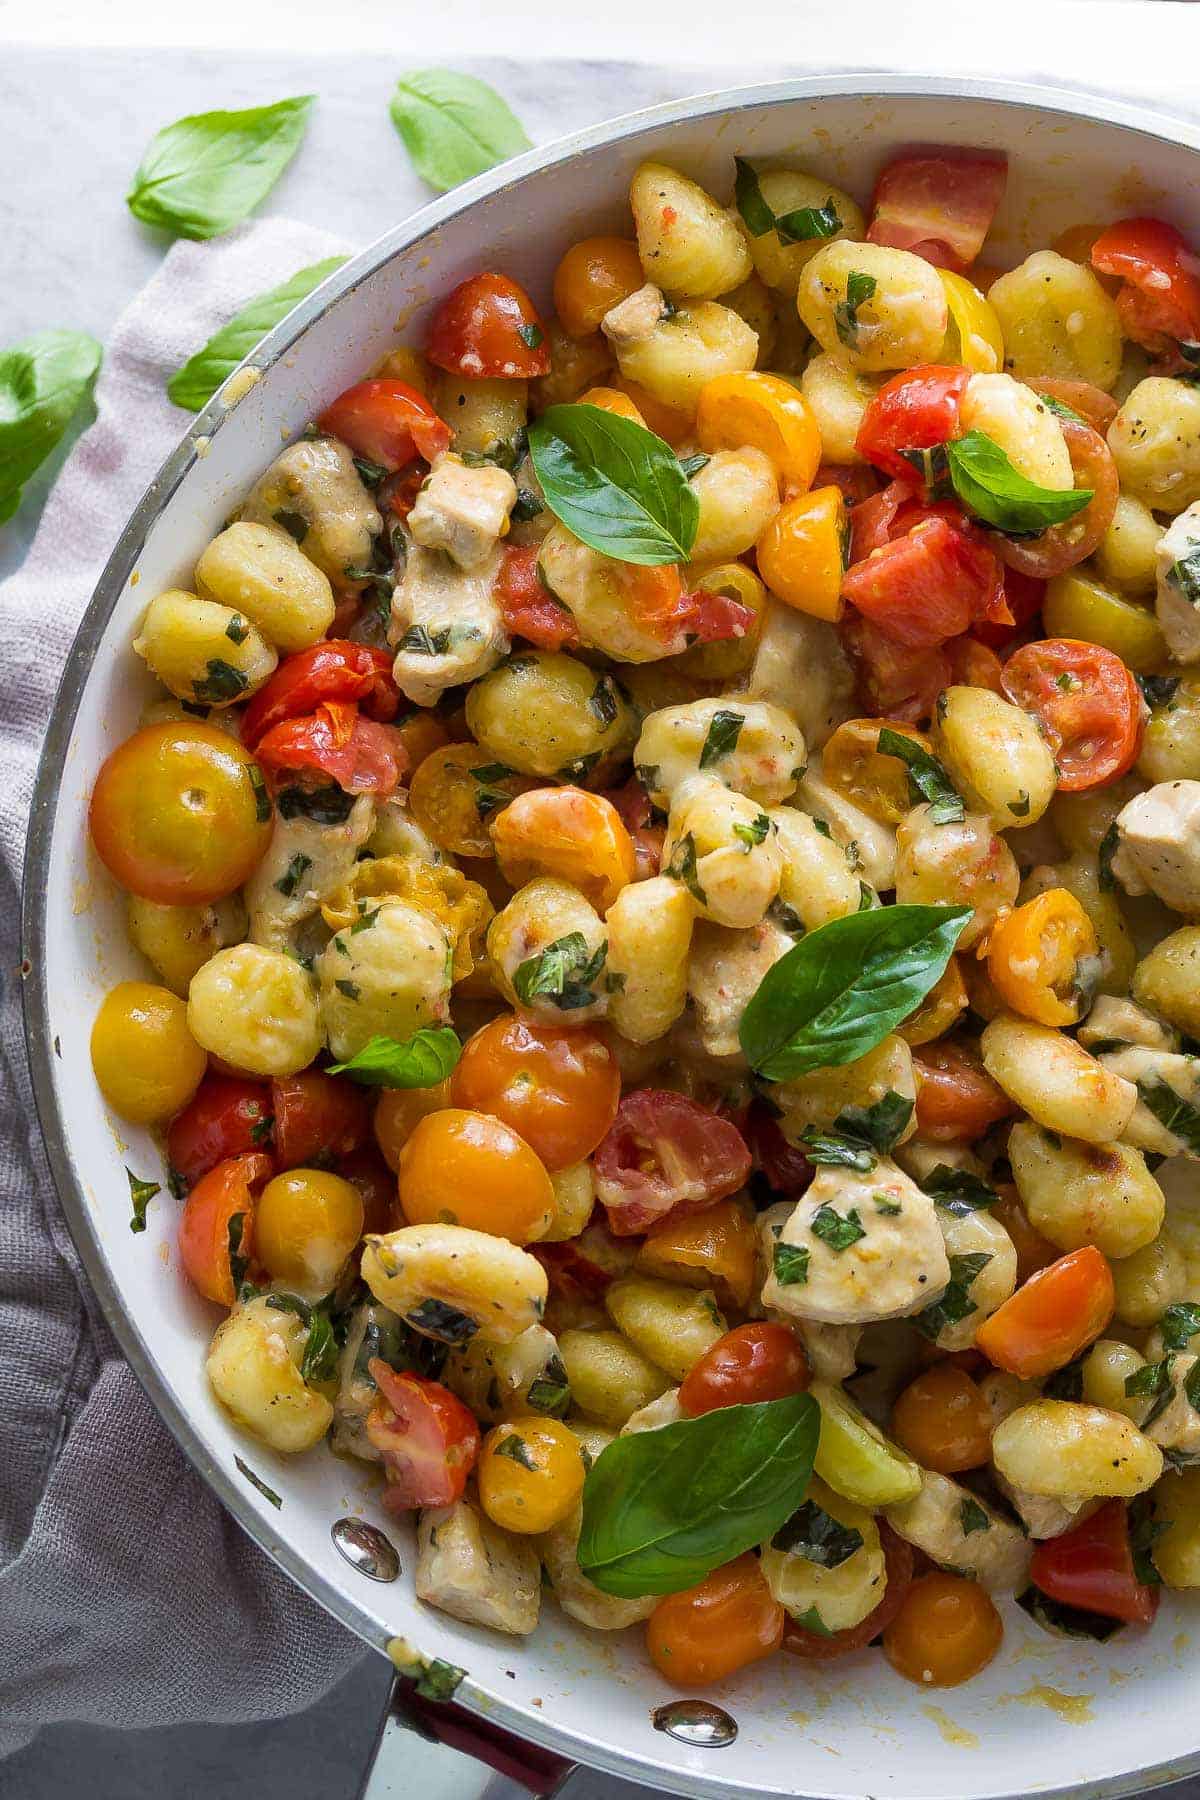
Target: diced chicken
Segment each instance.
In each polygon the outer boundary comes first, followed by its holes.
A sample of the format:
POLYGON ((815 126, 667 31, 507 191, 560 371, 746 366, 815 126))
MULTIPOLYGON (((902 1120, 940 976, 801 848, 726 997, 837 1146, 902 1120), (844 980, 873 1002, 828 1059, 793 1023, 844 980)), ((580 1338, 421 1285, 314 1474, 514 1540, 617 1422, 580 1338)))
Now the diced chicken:
POLYGON ((571 1617, 594 1629, 603 1630, 621 1630, 647 1619, 659 1603, 659 1596, 653 1595, 637 1598, 621 1598, 604 1593, 584 1575, 579 1567, 577 1552, 582 1520, 582 1507, 580 1503, 562 1523, 538 1539, 541 1555, 558 1604, 571 1617))
POLYGON ((316 914, 323 899, 347 880, 356 863, 358 853, 374 830, 375 802, 369 794, 357 797, 346 819, 339 823, 321 823, 299 814, 287 819, 277 812, 267 853, 245 885, 250 941, 278 950, 290 946, 296 929, 316 914))
POLYGON ((1200 1145, 1177 1132, 1178 1119, 1168 1124, 1162 1115, 1170 1116, 1175 1099, 1192 1109, 1200 1109, 1200 1058, 1134 1046, 1098 1056, 1102 1066, 1136 1085, 1139 1099, 1121 1140, 1142 1151, 1170 1155, 1200 1156, 1200 1145))
POLYGON ((385 801, 377 803, 375 822, 367 847, 373 857, 391 856, 410 857, 431 866, 446 864, 453 866, 453 859, 437 845, 413 818, 402 794, 398 793, 385 801))
POLYGON ((780 705, 793 715, 810 750, 820 750, 838 725, 855 714, 853 672, 833 626, 768 597, 756 652, 746 685, 746 695, 780 705))
POLYGON ((360 479, 350 449, 332 438, 298 441, 283 452, 257 482, 238 514, 246 522, 279 525, 297 539, 304 554, 335 584, 346 582, 348 569, 371 566, 374 539, 384 526, 372 497, 360 479))
POLYGON ((1037 1495, 1016 1487, 998 1474, 994 1474, 997 1487, 1017 1512, 1031 1540, 1045 1540, 1062 1536, 1103 1503, 1099 1497, 1081 1497, 1077 1499, 1062 1499, 1037 1495))
POLYGON ((1138 1046, 1155 1050, 1171 1052, 1177 1051, 1180 1041, 1178 1032, 1159 1021, 1129 998, 1100 994, 1096 999, 1077 1033, 1078 1041, 1093 1054, 1105 1046, 1138 1046))
POLYGON ((827 827, 834 841, 841 845, 857 874, 879 893, 895 887, 896 833, 890 827, 875 820, 823 780, 818 769, 811 765, 799 785, 794 804, 827 827))
POLYGON ((679 1387, 667 1389, 664 1394, 634 1412, 625 1423, 619 1435, 627 1435, 660 1428, 677 1422, 684 1417, 679 1401, 679 1387))
POLYGON ((527 1636, 537 1625, 540 1600, 540 1559, 534 1541, 507 1533, 490 1521, 475 1504, 462 1499, 451 1506, 424 1510, 419 1517, 415 1590, 418 1598, 465 1622, 482 1625, 514 1635, 527 1636))
POLYGON ((860 1325, 830 1325, 802 1319, 790 1319, 785 1321, 796 1331, 806 1352, 812 1374, 818 1378, 829 1381, 843 1381, 853 1376, 857 1368, 856 1350, 863 1332, 860 1325))
POLYGON ((469 466, 451 452, 437 458, 410 512, 406 525, 416 543, 428 549, 443 549, 462 570, 475 571, 486 563, 506 530, 509 514, 517 498, 517 487, 510 473, 496 465, 469 466))
POLYGON ((1020 1591, 1027 1582, 1030 1548, 1021 1531, 963 1487, 943 1475, 923 1470, 921 1491, 911 1500, 885 1509, 884 1516, 895 1531, 938 1564, 976 1579, 990 1589, 1012 1592, 1020 1591))
POLYGON ((1176 517, 1159 542, 1156 555, 1157 567, 1156 613, 1171 656, 1180 663, 1191 663, 1200 660, 1200 537, 1200 502, 1195 502, 1176 517))
POLYGON ((883 1158, 869 1174, 823 1166, 776 1236, 771 1271, 762 1291, 763 1305, 791 1316, 832 1324, 859 1323, 913 1314, 937 1299, 950 1281, 950 1269, 934 1203, 893 1163, 883 1158))
POLYGON ((741 1056, 739 1028, 743 1012, 769 969, 793 947, 794 939, 768 918, 747 930, 734 930, 700 921, 694 929, 688 965, 687 989, 694 1008, 700 1042, 707 1053, 716 1057, 741 1056))
POLYGON ((1186 1389, 1187 1380, 1200 1358, 1188 1352, 1178 1352, 1173 1355, 1169 1365, 1170 1400, 1159 1416, 1143 1428, 1147 1436, 1166 1450, 1173 1450, 1194 1457, 1200 1456, 1200 1414, 1189 1399, 1186 1389))
POLYGON ((1200 780, 1180 780, 1160 783, 1132 799, 1117 816, 1118 847, 1112 859, 1112 871, 1129 894, 1140 895, 1150 891, 1174 911, 1200 918, 1200 780))
POLYGON ((666 311, 662 291, 652 283, 647 283, 606 312, 601 322, 601 329, 615 351, 619 353, 622 349, 644 341, 651 336, 666 311))
POLYGON ((402 692, 417 705, 432 706, 447 689, 476 679, 494 668, 511 648, 500 608, 492 591, 500 560, 500 551, 494 548, 487 562, 471 573, 458 568, 443 552, 413 545, 408 553, 404 576, 393 595, 391 637, 397 648, 393 675, 402 692))

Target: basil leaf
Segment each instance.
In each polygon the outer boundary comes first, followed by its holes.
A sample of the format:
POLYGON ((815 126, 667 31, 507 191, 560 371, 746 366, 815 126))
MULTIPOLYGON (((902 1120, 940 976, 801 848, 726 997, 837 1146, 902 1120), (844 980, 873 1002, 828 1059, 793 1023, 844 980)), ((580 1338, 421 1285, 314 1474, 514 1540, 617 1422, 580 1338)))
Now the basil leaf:
POLYGON ((753 166, 742 158, 735 157, 735 201, 739 212, 751 235, 759 238, 774 229, 784 244, 834 237, 843 225, 831 196, 822 207, 799 208, 782 215, 776 215, 763 195, 758 175, 753 166))
POLYGON ((1017 1597, 1017 1603, 1042 1628, 1054 1634, 1077 1638, 1087 1638, 1103 1643, 1121 1628, 1121 1622, 1104 1616, 1051 1599, 1031 1585, 1017 1597))
POLYGON ((796 1625, 820 1637, 831 1638, 835 1636, 837 1632, 825 1624, 816 1606, 812 1605, 803 1614, 793 1615, 796 1625))
POLYGON ((712 717, 701 749, 698 766, 701 771, 735 751, 745 720, 745 714, 729 710, 718 710, 712 717))
POLYGON ((740 1045, 754 1071, 773 1081, 786 1081, 817 1069, 845 1064, 866 1054, 911 1013, 940 978, 972 909, 963 907, 899 905, 846 915, 810 932, 767 972, 744 1012, 739 1029, 740 1045))
POLYGON ((606 960, 607 940, 590 953, 583 933, 576 930, 548 945, 543 952, 519 964, 513 976, 513 986, 520 1000, 528 1006, 539 997, 547 998, 562 1011, 573 1011, 593 1004, 597 997, 594 985, 606 960))
POLYGON ((986 523, 1006 533, 1039 535, 1052 525, 1068 520, 1089 504, 1095 491, 1090 489, 1051 490, 1034 483, 1016 469, 1000 446, 980 431, 971 431, 947 444, 950 479, 956 495, 967 508, 986 523))
POLYGON ((1187 1350, 1191 1337, 1200 1332, 1200 1305, 1184 1302, 1176 1302, 1167 1307, 1159 1323, 1159 1328, 1165 1347, 1171 1350, 1187 1350))
POLYGON ((390 115, 418 174, 431 186, 443 193, 531 147, 529 138, 504 99, 484 81, 453 70, 435 68, 410 71, 400 78, 390 104, 390 115))
POLYGON ((1073 1401, 1081 1401, 1083 1393, 1083 1364, 1088 1352, 1084 1352, 1068 1363, 1050 1374, 1043 1383, 1043 1394, 1049 1397, 1073 1401))
POLYGON ((792 1516, 810 1478, 820 1427, 820 1412, 811 1395, 804 1393, 772 1401, 725 1407, 651 1431, 618 1438, 601 1452, 585 1481, 578 1561, 582 1572, 604 1592, 623 1597, 673 1593, 695 1585, 716 1568, 771 1536, 792 1516))
POLYGON ((289 98, 274 104, 237 111, 217 111, 185 117, 162 129, 149 144, 126 199, 131 212, 145 223, 196 239, 213 238, 240 222, 267 196, 300 146, 315 95, 289 98))
POLYGON ((1184 557, 1174 562, 1166 574, 1167 583, 1180 591, 1186 600, 1194 606, 1200 604, 1200 547, 1193 547, 1184 557))
POLYGON ((865 1143, 881 1154, 888 1154, 899 1141, 913 1114, 915 1102, 889 1089, 879 1100, 866 1107, 848 1105, 835 1117, 833 1130, 842 1137, 865 1143))
POLYGON ((528 1389, 526 1403, 531 1411, 540 1414, 562 1416, 567 1410, 572 1396, 566 1368, 559 1356, 552 1355, 528 1389))
POLYGON ((961 1217, 978 1210, 986 1209, 997 1203, 999 1195, 992 1187, 971 1172, 943 1164, 937 1164, 920 1184, 926 1194, 933 1198, 938 1206, 953 1216, 961 1217))
POLYGON ((318 1310, 311 1313, 308 1334, 303 1353, 300 1372, 304 1381, 318 1383, 330 1380, 336 1370, 339 1348, 331 1321, 326 1312, 318 1310))
POLYGON ((353 808, 356 796, 343 790, 334 783, 314 789, 308 789, 295 785, 281 789, 276 798, 279 814, 285 819, 302 816, 321 824, 337 824, 345 822, 353 808))
POLYGON ((990 1530, 991 1524, 986 1511, 974 1498, 968 1497, 961 1502, 959 1509, 959 1518, 962 1535, 966 1537, 976 1532, 990 1530))
POLYGON ((1160 1076, 1152 1080, 1136 1082, 1139 1098, 1160 1123, 1191 1150, 1200 1153, 1200 1111, 1180 1095, 1160 1076))
POLYGON ((234 1455, 234 1462, 240 1473, 277 1509, 282 1509, 282 1500, 279 1494, 265 1483, 243 1460, 240 1456, 234 1455))
POLYGON ((161 1184, 140 1179, 126 1166, 132 1209, 130 1230, 136 1234, 146 1231, 146 1212, 149 1201, 161 1191, 161 1184))
POLYGON ((179 407, 195 412, 200 411, 237 365, 252 352, 261 340, 308 294, 330 274, 349 259, 337 255, 301 269, 288 280, 251 300, 171 377, 167 384, 168 397, 179 407))
POLYGON ((236 1294, 242 1285, 249 1265, 249 1256, 241 1251, 245 1235, 246 1213, 238 1211, 229 1216, 227 1227, 227 1246, 229 1266, 233 1288, 236 1294))
POLYGON ((816 1566, 833 1569, 845 1562, 863 1546, 863 1536, 857 1529, 845 1526, 813 1501, 808 1500, 796 1511, 771 1538, 772 1547, 785 1552, 796 1552, 816 1566))
POLYGON ((1127 1397, 1154 1397, 1154 1402, 1139 1427, 1144 1432, 1164 1413, 1174 1398, 1174 1390, 1171 1378, 1176 1353, 1169 1352, 1160 1361, 1146 1365, 1125 1378, 1124 1391, 1127 1397))
POLYGON ((977 1277, 992 1259, 991 1253, 977 1252, 949 1257, 950 1281, 939 1299, 914 1316, 913 1323, 929 1340, 936 1340, 943 1329, 959 1323, 977 1309, 970 1297, 970 1289, 977 1277))
POLYGON ((431 1087, 445 1079, 457 1064, 461 1051, 459 1039, 451 1027, 422 1027, 407 1040, 399 1041, 384 1035, 373 1035, 362 1049, 347 1061, 330 1065, 328 1072, 332 1074, 348 1074, 362 1085, 406 1089, 431 1087))
POLYGON ((528 428, 531 459, 548 507, 573 533, 592 548, 619 561, 647 566, 686 561, 696 536, 700 505, 673 451, 664 441, 634 422, 589 404, 552 405, 528 428))
POLYGON ((291 857, 286 874, 273 884, 275 890, 286 898, 292 897, 307 872, 312 866, 312 859, 303 853, 298 852, 291 857))
POLYGON ((779 1243, 774 1246, 773 1259, 773 1273, 779 1286, 806 1285, 811 1253, 807 1247, 779 1243))
POLYGON ((871 1150, 864 1145, 855 1143, 810 1124, 800 1134, 804 1147, 804 1155, 811 1164, 818 1166, 845 1167, 861 1173, 868 1173, 875 1168, 877 1159, 871 1150))
POLYGON ((101 346, 88 334, 66 330, 45 330, 0 351, 0 523, 14 514, 20 501, 22 484, 33 474, 58 443, 94 379, 102 357, 101 346))
POLYGON ((818 1208, 810 1223, 810 1231, 833 1251, 840 1254, 865 1237, 866 1233, 862 1226, 860 1216, 856 1209, 850 1208, 844 1217, 838 1214, 835 1208, 826 1202, 818 1208))
POLYGON ((851 271, 847 277, 846 298, 835 305, 834 310, 835 329, 840 342, 847 347, 853 349, 857 347, 859 325, 858 316, 859 307, 873 296, 877 288, 877 278, 860 271, 851 271))
POLYGON ((749 823, 735 822, 732 827, 733 834, 745 845, 747 854, 754 848, 765 840, 770 829, 770 821, 766 812, 761 812, 749 823))
POLYGON ((929 802, 931 823, 936 825, 962 821, 965 816, 965 803, 953 785, 945 768, 938 760, 904 735, 885 727, 878 733, 877 748, 880 754, 897 757, 905 766, 912 805, 929 802))

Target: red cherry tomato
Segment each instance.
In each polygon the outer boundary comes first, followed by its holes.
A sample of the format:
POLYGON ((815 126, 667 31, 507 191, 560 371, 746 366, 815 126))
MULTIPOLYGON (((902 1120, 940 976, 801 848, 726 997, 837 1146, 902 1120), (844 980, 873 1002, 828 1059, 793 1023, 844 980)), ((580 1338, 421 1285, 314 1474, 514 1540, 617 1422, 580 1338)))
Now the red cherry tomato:
POLYGON ((1176 367, 1193 365, 1195 358, 1175 355, 1180 344, 1195 348, 1200 342, 1200 263, 1177 228, 1159 219, 1141 217, 1121 220, 1099 235, 1091 249, 1092 266, 1102 274, 1118 276, 1126 284, 1116 301, 1125 335, 1157 355, 1170 354, 1176 367))
POLYGON ((360 718, 353 703, 321 703, 313 715, 286 719, 268 731, 255 749, 259 762, 276 777, 276 786, 285 785, 278 778, 288 771, 314 771, 327 776, 349 793, 372 793, 383 798, 392 793, 409 764, 402 740, 392 727, 360 718))
POLYGON ((1147 710, 1135 677, 1117 654, 1086 641, 1056 638, 1024 645, 1007 661, 1002 674, 1003 690, 1011 702, 1032 715, 1054 754, 1059 771, 1058 786, 1063 791, 1074 792, 1108 784, 1130 769, 1140 752, 1147 710))
POLYGON ((397 1184, 395 1176, 376 1147, 370 1144, 364 1144, 348 1154, 336 1159, 336 1172, 358 1189, 364 1208, 364 1234, 376 1234, 396 1229, 405 1222, 398 1208, 397 1184))
POLYGON ((783 1649, 808 1660, 830 1660, 862 1649, 875 1640, 899 1613, 913 1580, 914 1554, 912 1547, 902 1539, 881 1518, 877 1521, 885 1560, 885 1588, 883 1597, 875 1608, 858 1625, 826 1635, 812 1631, 789 1619, 784 1630, 783 1649))
POLYGON ((242 741, 252 750, 266 733, 285 720, 314 712, 322 702, 355 702, 373 719, 384 721, 394 718, 399 706, 399 693, 392 676, 393 657, 385 651, 349 640, 325 640, 286 658, 266 684, 252 697, 241 719, 242 741))
POLYGON ((713 1685, 745 1666, 773 1653, 780 1646, 787 1618, 782 1606, 774 1600, 756 1557, 748 1552, 711 1574, 696 1587, 666 1596, 656 1607, 647 1623, 647 1651, 659 1674, 676 1686, 688 1689, 713 1685))
POLYGON ((601 1301, 612 1281, 630 1273, 639 1247, 617 1238, 597 1213, 577 1238, 561 1242, 535 1243, 528 1248, 546 1270, 552 1291, 572 1301, 601 1301))
POLYGON ((905 536, 885 545, 847 571, 841 588, 846 600, 898 643, 912 650, 935 647, 966 631, 977 619, 991 617, 1003 606, 1003 591, 997 559, 989 548, 936 515, 917 525, 905 536))
POLYGON ((810 1378, 808 1361, 800 1341, 786 1325, 769 1322, 754 1322, 734 1328, 719 1339, 692 1367, 679 1389, 678 1404, 686 1416, 695 1416, 730 1405, 749 1404, 782 1398, 807 1390, 810 1378))
POLYGON ((856 450, 871 463, 902 482, 913 480, 913 464, 902 454, 906 451, 931 449, 960 435, 960 407, 971 373, 963 366, 928 364, 905 370, 886 381, 868 405, 856 438, 856 450))
POLYGON ((579 642, 578 630, 571 612, 553 597, 538 576, 538 547, 505 545, 494 591, 502 612, 506 629, 510 635, 522 637, 542 650, 557 651, 579 642))
POLYGON ((1019 635, 1041 612, 1047 582, 1006 566, 1003 572, 1003 590, 1005 605, 1011 617, 1011 624, 989 621, 978 621, 973 628, 973 635, 990 648, 999 651, 1012 648, 1019 635))
POLYGON ((996 541, 1001 557, 1007 567, 1044 581, 1067 570, 1093 553, 1111 524, 1119 494, 1119 482, 1113 457, 1103 436, 1087 424, 1059 416, 1058 421, 1071 457, 1076 487, 1093 491, 1093 499, 1074 517, 1030 539, 1013 539, 997 534, 996 541))
POLYGON ((921 1046, 912 1053, 917 1086, 916 1116, 921 1135, 936 1142, 971 1143, 1018 1110, 995 1081, 987 1073, 976 1051, 961 1041, 947 1039, 921 1046))
POLYGON ((944 647, 912 649, 900 646, 860 614, 848 612, 842 622, 841 637, 854 665, 858 692, 865 713, 913 724, 931 718, 938 696, 951 683, 950 664, 944 647))
POLYGON ((429 360, 439 368, 471 378, 536 378, 550 373, 550 352, 543 325, 526 291, 510 277, 488 270, 466 279, 439 303, 433 314, 426 351, 429 360))
POLYGON ((615 1120, 622 1081, 618 1064, 599 1034, 585 1027, 572 1028, 545 1026, 505 1012, 469 1038, 451 1078, 451 1104, 495 1116, 520 1135, 536 1153, 548 1170, 562 1170, 590 1156, 615 1120))
POLYGON ((962 272, 977 258, 1004 192, 1008 163, 1002 154, 942 148, 899 156, 886 165, 877 178, 868 241, 913 252, 940 267, 962 272))
POLYGON ((402 381, 374 378, 353 385, 334 400, 318 419, 319 428, 344 442, 356 456, 394 473, 418 456, 429 462, 449 448, 453 434, 422 395, 402 381))
POLYGON ((975 1345, 995 1366, 1024 1379, 1036 1380, 1064 1366, 1098 1337, 1111 1318, 1115 1307, 1115 1290, 1110 1266, 1098 1248, 1089 1245, 1061 1257, 1032 1276, 979 1327, 975 1345))
POLYGON ((812 481, 812 490, 816 491, 825 486, 838 486, 849 507, 854 507, 875 494, 880 486, 875 471, 860 464, 846 465, 821 462, 812 481))
POLYGON ((750 1146, 756 1166, 773 1192, 789 1197, 798 1197, 804 1193, 813 1180, 815 1171, 803 1153, 787 1142, 775 1118, 761 1101, 754 1101, 750 1107, 743 1133, 750 1146))
POLYGON ((191 1102, 172 1120, 167 1135, 168 1164, 190 1188, 220 1161, 254 1151, 270 1152, 272 1144, 273 1108, 270 1087, 264 1082, 209 1073, 205 1076, 191 1102))
POLYGON ((368 1439, 382 1454, 386 1479, 382 1502, 391 1511, 402 1512, 424 1507, 450 1505, 460 1499, 479 1452, 480 1434, 474 1418, 459 1398, 439 1383, 411 1373, 397 1373, 376 1357, 367 1366, 380 1394, 366 1420, 368 1439))
POLYGON ((231 1157, 210 1169, 190 1191, 180 1217, 178 1238, 181 1261, 191 1283, 206 1299, 231 1308, 236 1298, 230 1255, 232 1246, 229 1226, 236 1214, 243 1218, 236 1246, 238 1256, 249 1257, 252 1248, 255 1189, 260 1189, 275 1171, 271 1157, 255 1153, 231 1157))
POLYGON ((752 1168, 749 1147, 733 1125, 686 1097, 670 1091, 642 1089, 623 1097, 614 1123, 597 1150, 594 1163, 598 1198, 605 1208, 611 1230, 620 1237, 642 1232, 654 1221, 676 1212, 682 1215, 700 1210, 742 1187, 752 1168))
POLYGON ((297 1074, 273 1079, 271 1085, 277 1163, 280 1170, 311 1166, 321 1157, 345 1157, 370 1140, 371 1133, 371 1105, 366 1093, 349 1079, 342 1079, 310 1068, 297 1074))
POLYGON ((1106 433, 1119 408, 1118 402, 1107 392, 1085 381, 1064 378, 1040 377, 1026 382, 1037 393, 1063 404, 1078 414, 1099 433, 1106 433))
POLYGON ((1064 1535, 1035 1544, 1029 1575, 1035 1586, 1053 1600, 1131 1624, 1148 1625, 1157 1613, 1161 1588, 1137 1579, 1130 1542, 1127 1505, 1114 1498, 1064 1535))

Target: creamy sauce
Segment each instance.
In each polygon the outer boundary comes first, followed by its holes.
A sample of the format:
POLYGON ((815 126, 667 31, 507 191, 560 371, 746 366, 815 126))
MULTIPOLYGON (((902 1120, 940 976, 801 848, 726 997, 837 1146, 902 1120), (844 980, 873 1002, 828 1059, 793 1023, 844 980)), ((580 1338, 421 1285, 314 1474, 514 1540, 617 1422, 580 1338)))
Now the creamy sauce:
POLYGON ((979 1749, 980 1740, 977 1734, 959 1725, 939 1707, 931 1704, 922 1706, 920 1711, 936 1725, 944 1742, 952 1746, 965 1749, 979 1749))
POLYGON ((1053 1712, 1066 1723, 1081 1724, 1094 1720, 1091 1695, 1071 1695, 1048 1685, 1034 1684, 1031 1688, 1021 1693, 1005 1696, 1005 1699, 1030 1706, 1042 1707, 1053 1712))
POLYGON ((221 392, 221 403, 227 409, 232 408, 258 383, 262 376, 262 371, 256 367, 250 366, 235 373, 227 382, 221 392))

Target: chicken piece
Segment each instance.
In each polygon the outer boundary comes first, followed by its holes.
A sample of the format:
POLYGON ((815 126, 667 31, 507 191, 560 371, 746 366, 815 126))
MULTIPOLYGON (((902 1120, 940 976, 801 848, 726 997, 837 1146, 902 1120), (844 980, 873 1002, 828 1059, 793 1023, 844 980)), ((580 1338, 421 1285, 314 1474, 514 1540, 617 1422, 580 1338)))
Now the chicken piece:
POLYGON ((489 559, 507 530, 509 514, 517 498, 517 487, 510 473, 495 465, 469 466, 458 456, 448 452, 436 460, 406 521, 413 540, 424 548, 444 550, 461 569, 472 572, 481 568, 489 559))
POLYGON ((465 1622, 485 1626, 514 1635, 525 1636, 536 1628, 540 1601, 540 1559, 533 1541, 504 1531, 489 1520, 475 1504, 463 1499, 450 1506, 422 1510, 418 1524, 415 1590, 418 1598, 465 1622))
POLYGON ((687 974, 688 993, 694 1007, 699 1038, 705 1052, 716 1057, 742 1056, 738 1032, 742 1016, 767 971, 793 947, 793 938, 769 918, 748 929, 735 930, 698 921, 693 934, 687 974))
POLYGON ((1129 998, 1100 994, 1095 1000, 1086 1018, 1076 1034, 1079 1042, 1094 1055, 1104 1047, 1138 1046, 1159 1051, 1174 1052, 1178 1050, 1180 1040, 1178 1032, 1159 1021, 1129 998))
POLYGON ((347 880, 355 865, 359 850, 371 835, 375 821, 375 802, 370 795, 359 795, 343 823, 322 823, 299 814, 287 819, 277 812, 272 836, 266 854, 245 885, 244 893, 249 915, 249 940, 275 950, 287 949, 297 928, 317 913, 321 901, 347 880))
POLYGON ((667 311, 662 291, 652 283, 647 283, 607 312, 601 322, 601 329, 616 353, 634 344, 642 342, 652 336, 660 320, 667 311))
POLYGON ((811 765, 799 784, 793 803, 827 828, 834 841, 842 847, 854 872, 879 893, 894 888, 896 876, 896 831, 877 821, 824 781, 817 767, 811 765))
POLYGON ((828 1325, 809 1320, 789 1319, 785 1321, 798 1335, 806 1353, 812 1374, 819 1379, 839 1382, 851 1378, 857 1370, 856 1350, 863 1332, 860 1325, 828 1325))
POLYGON ((1030 1539, 1045 1540, 1062 1536, 1103 1503, 1099 1497, 1082 1497, 1075 1499, 1063 1499, 1037 1495, 1017 1487, 998 1474, 993 1474, 997 1488, 1008 1500, 1019 1516, 1030 1539))
POLYGON ((1189 1134, 1184 1109, 1200 1110, 1200 1058, 1137 1046, 1099 1055, 1100 1065, 1136 1085, 1139 1099, 1120 1140, 1144 1152, 1153 1152, 1167 1156, 1184 1155, 1200 1158, 1200 1145, 1194 1132, 1189 1134))
POLYGON ((406 1329, 397 1315, 372 1300, 357 1307, 351 1315, 345 1342, 339 1355, 331 1448, 336 1452, 371 1462, 382 1462, 382 1453, 367 1434, 366 1421, 379 1393, 369 1373, 370 1361, 378 1357, 391 1366, 403 1366, 406 1329))
POLYGON ((657 1429, 677 1422, 685 1417, 679 1403, 679 1386, 669 1389, 661 1395, 632 1413, 623 1426, 619 1435, 627 1435, 657 1429))
POLYGON ((941 1474, 922 1470, 922 1487, 913 1499, 884 1509, 884 1515, 893 1530, 944 1568, 958 1571, 994 1590, 1018 1592, 1027 1584, 1030 1548, 1021 1532, 968 1490, 941 1474))
POLYGON ((393 675, 402 692, 417 705, 432 706, 447 689, 472 681, 494 668, 511 648, 500 608, 492 592, 501 557, 497 547, 481 567, 469 573, 457 567, 443 552, 415 545, 410 548, 403 578, 393 594, 390 638, 397 646, 393 675))
POLYGON ((1117 816, 1118 846, 1111 863, 1112 872, 1131 896, 1152 892, 1171 909, 1190 917, 1200 917, 1200 780, 1179 780, 1157 784, 1128 802, 1117 816))
POLYGON ((659 1603, 660 1596, 653 1595, 637 1598, 622 1598, 606 1594, 585 1576, 579 1566, 577 1553, 582 1521, 582 1504, 578 1503, 565 1520, 537 1540, 556 1600, 565 1613, 595 1630, 621 1630, 647 1619, 659 1603))
POLYGON ((1171 656, 1179 663, 1195 663, 1200 657, 1200 502, 1195 502, 1178 515, 1160 540, 1156 552, 1157 574, 1156 612, 1171 656))
POLYGON ((1194 1459, 1200 1456, 1200 1415, 1189 1398, 1186 1387, 1188 1379, 1200 1359, 1189 1352, 1178 1352, 1169 1357, 1166 1379, 1169 1384, 1170 1398, 1163 1411, 1143 1428, 1147 1436, 1165 1450, 1180 1452, 1194 1459))
POLYGON ((853 672, 833 626, 768 596, 755 656, 745 688, 748 696, 769 701, 785 709, 794 717, 810 750, 820 750, 838 725, 855 714, 853 672))
POLYGON ((453 858, 441 849, 412 817, 403 794, 397 793, 388 799, 377 803, 374 828, 366 846, 374 858, 394 856, 411 858, 430 867, 455 866, 453 858))
POLYGON ((281 526, 297 540, 303 553, 336 585, 345 583, 350 568, 371 567, 374 541, 384 526, 372 497, 360 479, 350 449, 330 437, 298 441, 283 452, 257 482, 240 510, 240 520, 281 526))

